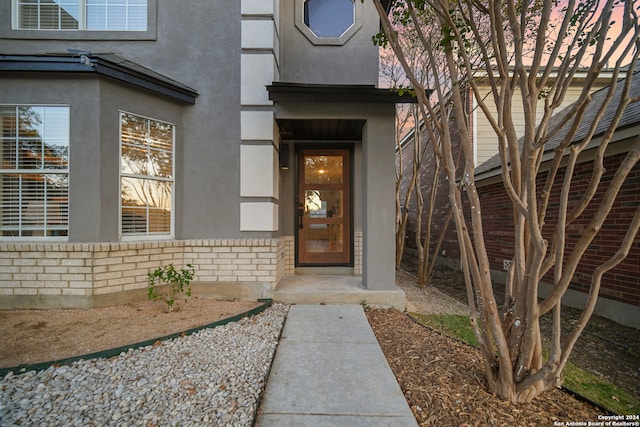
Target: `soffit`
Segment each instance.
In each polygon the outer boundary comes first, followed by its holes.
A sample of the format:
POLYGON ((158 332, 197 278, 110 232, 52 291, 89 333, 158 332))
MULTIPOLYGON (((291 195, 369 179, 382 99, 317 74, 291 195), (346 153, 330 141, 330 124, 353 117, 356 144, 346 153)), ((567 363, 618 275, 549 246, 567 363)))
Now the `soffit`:
POLYGON ((267 87, 269 94, 269 99, 275 102, 326 102, 349 103, 383 103, 387 104, 406 103, 417 103, 417 98, 407 93, 401 95, 397 92, 390 89, 381 89, 371 85, 344 85, 322 84, 308 84, 281 82, 275 82, 267 87))
POLYGON ((281 140, 312 141, 362 141, 362 132, 365 120, 337 119, 277 119, 281 140))

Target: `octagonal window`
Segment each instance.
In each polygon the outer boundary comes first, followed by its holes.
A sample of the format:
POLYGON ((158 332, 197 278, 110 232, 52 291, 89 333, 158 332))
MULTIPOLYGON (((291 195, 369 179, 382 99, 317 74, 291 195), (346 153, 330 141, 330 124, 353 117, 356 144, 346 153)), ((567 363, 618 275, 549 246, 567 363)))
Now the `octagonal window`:
POLYGON ((355 22, 355 11, 354 0, 306 0, 304 3, 304 24, 318 37, 341 37, 355 22))

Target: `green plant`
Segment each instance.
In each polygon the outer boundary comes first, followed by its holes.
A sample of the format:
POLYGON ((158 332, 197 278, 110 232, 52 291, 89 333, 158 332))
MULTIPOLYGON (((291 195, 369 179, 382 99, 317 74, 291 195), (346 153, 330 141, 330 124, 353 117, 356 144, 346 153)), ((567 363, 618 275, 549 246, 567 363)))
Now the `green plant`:
POLYGON ((191 264, 187 264, 186 267, 177 272, 173 264, 168 264, 167 266, 158 268, 151 273, 147 273, 148 283, 148 300, 162 300, 166 305, 167 312, 171 312, 176 301, 176 297, 181 293, 190 298, 191 294, 190 282, 193 278, 195 271, 191 264))

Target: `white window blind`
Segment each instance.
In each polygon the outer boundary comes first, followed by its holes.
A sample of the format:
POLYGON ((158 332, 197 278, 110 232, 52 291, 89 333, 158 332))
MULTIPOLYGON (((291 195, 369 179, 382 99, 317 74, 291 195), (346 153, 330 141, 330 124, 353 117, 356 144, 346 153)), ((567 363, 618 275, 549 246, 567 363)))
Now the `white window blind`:
POLYGON ((83 30, 106 31, 147 31, 147 0, 13 0, 15 19, 15 28, 19 29, 42 30, 83 30))
POLYGON ((142 117, 127 113, 121 113, 121 128, 120 132, 121 152, 121 226, 122 236, 166 236, 172 234, 173 191, 173 168, 174 126, 168 123, 142 117))
POLYGON ((68 210, 69 184, 68 175, 69 153, 69 108, 65 106, 0 106, 1 133, 0 146, 2 162, 0 166, 1 199, 0 204, 0 238, 32 238, 68 236, 68 210))

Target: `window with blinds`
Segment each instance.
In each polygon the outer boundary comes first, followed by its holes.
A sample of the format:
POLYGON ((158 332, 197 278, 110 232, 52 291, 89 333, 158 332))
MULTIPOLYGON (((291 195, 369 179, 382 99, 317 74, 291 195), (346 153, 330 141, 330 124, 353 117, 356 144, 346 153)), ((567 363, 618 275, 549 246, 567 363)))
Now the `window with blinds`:
POLYGON ((49 238, 68 236, 69 160, 69 106, 7 106, 0 105, 0 124, 1 128, 0 143, 1 156, 0 175, 1 192, 0 211, 0 238, 49 238))
POLYGON ((174 181, 174 125, 124 112, 121 115, 120 143, 121 149, 121 236, 172 236, 173 189, 174 181))
POLYGON ((147 0, 13 0, 14 10, 14 28, 18 29, 39 30, 82 30, 105 31, 147 31, 147 0))

